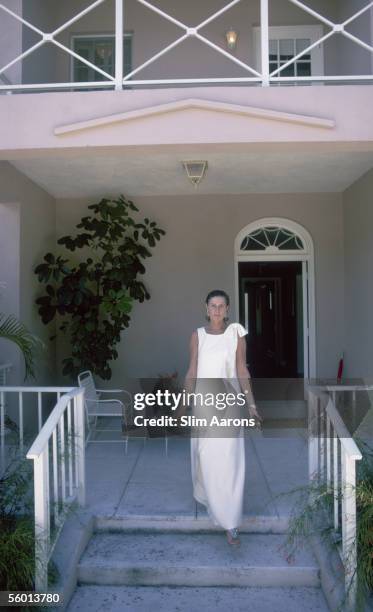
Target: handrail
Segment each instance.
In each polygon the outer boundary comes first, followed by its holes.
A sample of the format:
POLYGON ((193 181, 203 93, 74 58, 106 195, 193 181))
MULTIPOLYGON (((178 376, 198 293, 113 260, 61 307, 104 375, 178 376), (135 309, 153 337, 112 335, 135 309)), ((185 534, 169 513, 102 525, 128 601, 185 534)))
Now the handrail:
POLYGON ((48 562, 51 556, 67 516, 66 509, 72 505, 76 499, 80 506, 85 506, 85 427, 84 388, 73 388, 57 400, 54 408, 38 434, 26 455, 27 459, 33 460, 34 470, 35 542, 35 591, 48 592, 48 562), (54 519, 53 541, 51 541, 51 512, 54 519), (52 475, 50 475, 50 450, 52 457, 52 475), (53 499, 53 510, 51 506, 51 499, 53 499))
POLYGON ((353 391, 353 405, 356 400, 356 391, 366 391, 373 388, 371 385, 309 385, 308 404, 309 456, 309 481, 325 482, 328 490, 333 493, 333 512, 334 530, 338 531, 340 520, 338 515, 341 508, 341 521, 342 535, 341 558, 344 569, 345 591, 347 598, 348 609, 355 610, 357 583, 357 547, 356 484, 356 461, 362 460, 362 454, 356 443, 345 424, 335 405, 337 392, 353 391))
POLYGON ((362 460, 362 454, 343 421, 334 404, 332 399, 330 398, 328 403, 326 407, 326 410, 333 425, 334 429, 337 434, 344 449, 350 458, 356 460, 362 460))
POLYGON ((73 389, 61 397, 41 429, 26 455, 27 459, 35 459, 39 457, 43 451, 59 421, 66 407, 70 401, 82 394, 82 388, 73 388, 73 389))
POLYGON ((1 391, 8 392, 31 392, 56 393, 60 392, 67 393, 71 391, 77 387, 62 387, 64 386, 59 387, 23 386, 5 386, 1 387, 1 391))
MULTIPOLYGON (((355 460, 361 460, 362 455, 356 443, 347 428, 334 404, 334 403, 331 397, 326 405, 326 410, 343 447, 348 455, 355 460)), ((323 387, 319 386, 311 386, 310 389, 312 393, 320 398, 327 400, 328 394, 322 391, 325 389, 332 391, 351 390, 366 390, 366 386, 340 385, 342 386, 327 386, 323 387)))
POLYGON ((72 391, 74 387, 67 387, 61 386, 51 387, 29 386, 0 385, 0 465, 5 464, 5 450, 6 442, 5 438, 6 434, 5 421, 8 396, 15 396, 16 403, 13 406, 13 412, 18 411, 18 422, 17 426, 18 430, 20 451, 24 453, 24 437, 25 433, 24 428, 24 417, 25 407, 29 413, 28 407, 34 409, 34 405, 37 410, 38 432, 42 429, 43 423, 43 398, 47 397, 50 403, 50 394, 55 394, 56 398, 54 405, 59 400, 61 395, 72 391), (28 402, 28 398, 32 399, 32 395, 36 395, 36 405, 28 402))

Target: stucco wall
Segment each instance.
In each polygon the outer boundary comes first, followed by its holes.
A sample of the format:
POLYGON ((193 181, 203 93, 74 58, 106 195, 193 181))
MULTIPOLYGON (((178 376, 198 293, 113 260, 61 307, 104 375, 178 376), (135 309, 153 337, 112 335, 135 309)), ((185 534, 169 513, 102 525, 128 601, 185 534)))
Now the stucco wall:
MULTIPOLYGON (((232 299, 231 320, 235 320, 234 269, 234 240, 238 232, 250 222, 261 217, 274 216, 286 217, 304 225, 314 239, 316 279, 317 375, 335 378, 343 336, 343 237, 341 196, 337 194, 295 194, 232 196, 197 195, 182 197, 145 197, 135 199, 142 215, 151 217, 168 233, 155 248, 153 257, 145 262, 147 272, 144 280, 152 296, 148 302, 134 305, 131 327, 124 332, 119 350, 120 357, 113 365, 113 385, 123 384, 123 377, 155 377, 161 372, 177 370, 183 375, 188 365, 188 348, 191 331, 204 323, 204 300, 208 290, 219 287, 227 290, 232 299)), ((75 225, 87 211, 88 200, 57 200, 57 218, 58 236, 74 232, 75 225)), ((57 357, 59 364, 64 354, 61 338, 58 344, 57 357)))
MULTIPOLYGON (((0 308, 0 312, 5 315, 12 314, 19 317, 20 313, 20 261, 19 257, 20 249, 20 206, 18 202, 6 202, 0 196, 0 308)), ((4 364, 8 363, 12 365, 12 369, 10 373, 7 377, 7 382, 11 383, 18 380, 21 367, 21 361, 20 354, 16 346, 5 340, 0 340, 0 363, 4 364)))
MULTIPOLYGON (((16 315, 20 317, 27 327, 45 343, 45 350, 39 355, 36 366, 37 382, 41 384, 50 384, 54 381, 55 369, 55 348, 48 338, 54 333, 54 325, 45 326, 41 323, 34 300, 40 293, 40 287, 33 269, 48 250, 53 251, 55 244, 55 202, 53 198, 34 183, 6 162, 0 162, 0 200, 1 208, 0 239, 1 243, 0 280, 5 276, 7 287, 2 291, 4 298, 0 305, 0 309, 16 315), (7 223, 1 222, 4 217, 7 223)), ((18 359, 12 375, 12 383, 23 384, 23 362, 18 359)), ((8 361, 8 355, 13 359, 14 351, 9 353, 4 344, 2 361, 8 361)), ((30 379, 27 384, 33 384, 30 379)))
POLYGON ((372 321, 373 287, 372 282, 373 242, 372 238, 373 216, 372 198, 373 192, 373 169, 348 188, 343 195, 343 202, 345 233, 345 338, 345 351, 346 375, 350 377, 360 377, 373 378, 373 330, 372 321))

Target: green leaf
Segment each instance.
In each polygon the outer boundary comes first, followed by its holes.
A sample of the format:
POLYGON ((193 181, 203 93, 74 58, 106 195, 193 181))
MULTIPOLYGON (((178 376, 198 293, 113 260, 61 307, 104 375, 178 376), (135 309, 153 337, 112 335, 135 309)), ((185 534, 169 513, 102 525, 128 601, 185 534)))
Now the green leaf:
POLYGON ((34 359, 34 355, 37 348, 44 346, 41 340, 29 332, 25 325, 12 315, 6 316, 0 313, 0 337, 10 341, 17 345, 23 355, 25 366, 25 379, 29 376, 35 378, 34 359))

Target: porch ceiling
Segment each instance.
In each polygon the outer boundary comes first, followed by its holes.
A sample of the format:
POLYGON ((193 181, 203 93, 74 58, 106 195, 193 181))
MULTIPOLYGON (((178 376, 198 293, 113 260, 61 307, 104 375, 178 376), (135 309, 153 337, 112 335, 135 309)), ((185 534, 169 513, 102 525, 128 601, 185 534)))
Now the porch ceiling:
POLYGON ((277 193, 314 192, 342 192, 373 166, 373 151, 368 151, 280 152, 232 150, 232 147, 213 151, 209 147, 181 148, 163 153, 141 150, 102 154, 93 154, 25 159, 13 161, 15 167, 56 198, 99 197, 103 195, 122 193, 129 196, 212 194, 277 193), (181 164, 184 159, 206 159, 208 163, 207 174, 196 190, 188 180, 181 164))

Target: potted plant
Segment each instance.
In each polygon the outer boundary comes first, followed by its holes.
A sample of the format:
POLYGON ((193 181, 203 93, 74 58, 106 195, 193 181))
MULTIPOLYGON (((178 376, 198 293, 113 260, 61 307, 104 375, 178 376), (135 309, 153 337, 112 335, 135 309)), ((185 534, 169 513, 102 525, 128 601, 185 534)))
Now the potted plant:
POLYGON ((44 261, 35 268, 39 281, 45 285, 45 294, 36 300, 43 323, 47 324, 58 316, 62 321, 58 329, 70 338, 71 354, 63 360, 63 374, 75 378, 80 371, 88 369, 103 379, 111 379, 110 361, 118 357, 117 347, 121 333, 130 323, 130 314, 134 300, 142 302, 151 298, 144 284, 138 277, 146 272, 142 260, 151 256, 150 248, 154 248, 165 231, 148 218, 136 222, 131 213, 139 210, 133 202, 121 196, 116 199, 104 199, 88 207, 92 214, 83 217, 77 227, 79 231, 76 236, 63 236, 57 242, 71 252, 80 251, 81 255, 78 262, 48 252, 44 257, 44 261), (84 258, 83 253, 89 255, 84 258))

